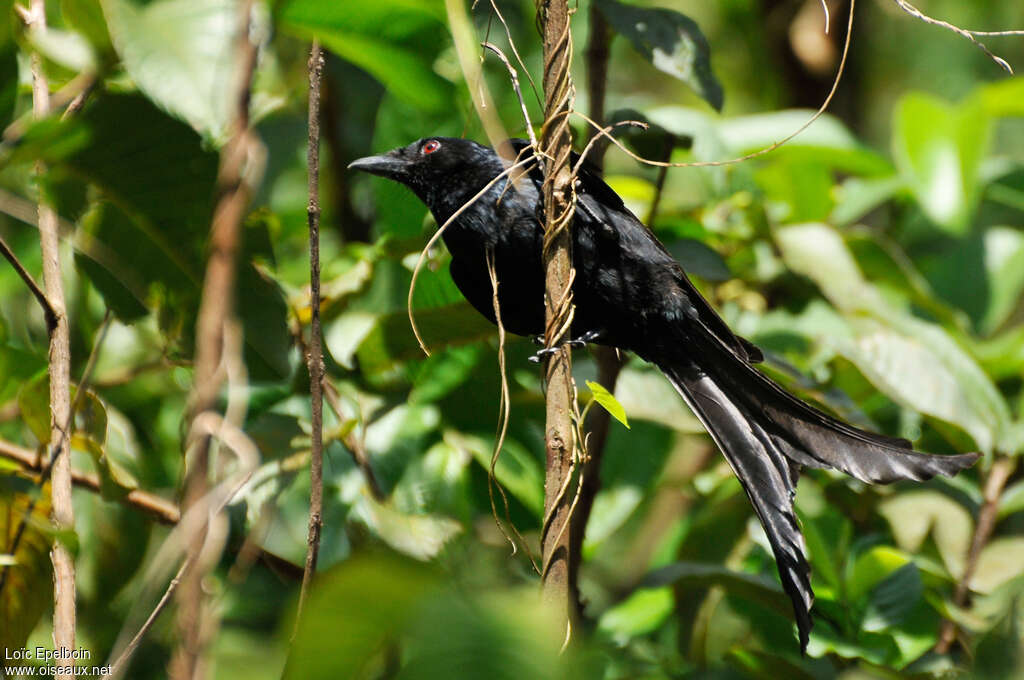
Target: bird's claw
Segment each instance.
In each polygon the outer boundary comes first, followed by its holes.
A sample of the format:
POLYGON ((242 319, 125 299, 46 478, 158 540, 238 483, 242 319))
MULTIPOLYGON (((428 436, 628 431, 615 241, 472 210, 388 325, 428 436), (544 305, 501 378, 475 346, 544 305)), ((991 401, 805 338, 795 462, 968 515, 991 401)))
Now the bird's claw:
MULTIPOLYGON (((566 341, 560 343, 554 347, 549 348, 545 347, 534 353, 528 360, 534 363, 540 363, 543 359, 556 353, 564 346, 576 349, 583 348, 589 343, 597 339, 600 335, 598 331, 591 330, 586 332, 579 337, 566 341)), ((533 339, 536 344, 542 344, 543 340, 542 336, 535 336, 533 339)))

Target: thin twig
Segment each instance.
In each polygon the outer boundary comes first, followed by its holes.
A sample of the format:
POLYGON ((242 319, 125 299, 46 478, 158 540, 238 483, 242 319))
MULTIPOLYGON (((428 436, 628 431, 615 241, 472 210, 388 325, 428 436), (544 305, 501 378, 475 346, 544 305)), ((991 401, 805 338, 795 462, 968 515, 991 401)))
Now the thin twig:
MULTIPOLYGON (((364 441, 359 437, 354 429, 341 438, 357 466, 362 471, 364 479, 373 498, 379 502, 386 502, 387 496, 382 489, 371 465, 364 441)), ((334 385, 325 377, 323 383, 323 394, 339 422, 344 422, 346 418, 345 411, 341 404, 340 395, 334 385)))
POLYGON ((498 18, 504 29, 507 40, 519 65, 526 74, 539 107, 543 107, 543 103, 540 94, 529 70, 526 66, 517 48, 514 40, 512 39, 511 32, 507 23, 500 11, 495 0, 491 0, 490 3, 493 11, 498 18))
POLYGON ((485 41, 482 46, 486 49, 496 54, 506 67, 509 73, 513 88, 517 96, 526 127, 526 131, 531 143, 532 149, 539 149, 533 126, 529 116, 528 110, 522 95, 517 71, 511 64, 504 53, 498 47, 493 44, 485 41))
POLYGON ((483 75, 480 61, 476 53, 476 46, 480 43, 476 38, 473 24, 468 14, 463 0, 446 0, 446 10, 456 52, 476 113, 492 146, 499 155, 506 158, 512 155, 507 142, 509 136, 497 114, 497 109, 483 75))
MULTIPOLYGON (((128 506, 141 511, 153 519, 165 525, 173 525, 179 521, 180 513, 177 507, 173 502, 151 493, 138 489, 133 489, 117 500, 128 506)), ((28 470, 39 472, 43 466, 39 455, 34 451, 4 440, 0 440, 0 457, 17 462, 28 470)), ((99 493, 101 489, 100 478, 95 474, 72 470, 72 479, 75 486, 99 493)))
POLYGON ((967 30, 947 22, 928 16, 905 0, 894 0, 898 7, 908 14, 926 23, 946 29, 964 37, 973 43, 998 65, 1010 74, 1015 73, 1009 63, 989 50, 984 44, 977 40, 975 36, 1024 36, 1024 30, 984 31, 967 30))
MULTIPOLYGON (((970 590, 970 584, 982 551, 987 544, 993 532, 998 514, 1001 495, 1009 478, 1015 470, 1017 462, 1014 458, 999 456, 992 464, 985 481, 983 492, 983 502, 973 534, 963 572, 958 582, 954 593, 953 602, 957 607, 965 606, 970 590)), ((947 653, 956 636, 956 623, 945 619, 940 630, 939 640, 934 650, 940 654, 947 653)))
POLYGON ((319 238, 320 214, 319 191, 320 99, 321 84, 323 69, 323 55, 318 41, 313 41, 308 64, 308 147, 307 151, 308 197, 307 212, 310 250, 311 324, 308 358, 308 369, 310 377, 311 410, 310 502, 306 559, 292 638, 297 634, 302 612, 317 565, 321 534, 323 507, 323 390, 324 368, 320 321, 320 271, 319 238))
POLYGON ((57 321, 55 312, 45 294, 11 249, 4 239, 0 236, 0 251, 11 264, 28 287, 30 291, 42 307, 46 320, 48 331, 53 332, 57 321))
POLYGON ((499 403, 499 423, 488 471, 488 492, 493 517, 499 529, 512 546, 514 556, 516 552, 518 540, 536 572, 541 572, 526 540, 512 521, 507 493, 501 484, 496 482, 495 470, 506 438, 511 412, 510 396, 505 351, 506 332, 502 318, 499 294, 499 282, 496 264, 496 257, 493 249, 488 248, 485 252, 487 269, 492 289, 492 304, 498 329, 498 358, 501 389, 499 403), (497 486, 504 505, 505 521, 515 534, 516 540, 508 534, 498 515, 493 490, 497 486))
MULTIPOLYGON (((96 75, 92 73, 82 73, 76 76, 59 90, 50 96, 50 106, 51 110, 67 107, 60 119, 64 120, 79 111, 96 83, 96 75)), ((26 115, 14 121, 2 132, 2 145, 6 147, 14 146, 21 138, 29 128, 32 119, 32 115, 26 115)))

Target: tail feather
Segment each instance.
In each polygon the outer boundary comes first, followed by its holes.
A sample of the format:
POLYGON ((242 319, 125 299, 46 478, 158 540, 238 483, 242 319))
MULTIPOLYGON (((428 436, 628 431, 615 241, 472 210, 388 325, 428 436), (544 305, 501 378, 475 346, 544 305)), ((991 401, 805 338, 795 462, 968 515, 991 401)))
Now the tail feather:
POLYGON ((939 474, 951 476, 978 460, 978 453, 942 456, 911 451, 911 442, 864 431, 833 418, 797 399, 712 338, 688 339, 686 355, 677 354, 672 360, 656 362, 709 432, 741 482, 765 530, 777 562, 782 585, 793 603, 802 651, 806 649, 812 622, 810 611, 813 601, 804 541, 792 506, 801 466, 837 469, 865 482, 888 483, 901 479, 924 480, 939 474))
POLYGON ((723 453, 751 501, 765 531, 774 554, 783 587, 793 604, 802 652, 806 649, 812 624, 810 610, 813 603, 813 592, 810 585, 810 569, 805 556, 805 544, 792 506, 800 467, 784 454, 776 439, 724 392, 716 382, 694 365, 661 368, 705 427, 723 453))
POLYGON ((836 469, 867 483, 890 483, 901 479, 926 480, 938 475, 952 476, 975 463, 980 454, 936 455, 913 451, 908 440, 867 432, 831 417, 794 397, 749 364, 738 361, 712 343, 702 345, 717 356, 710 356, 700 365, 725 367, 715 374, 715 378, 726 392, 745 404, 748 410, 760 416, 760 420, 775 439, 781 450, 793 461, 808 467, 836 469))

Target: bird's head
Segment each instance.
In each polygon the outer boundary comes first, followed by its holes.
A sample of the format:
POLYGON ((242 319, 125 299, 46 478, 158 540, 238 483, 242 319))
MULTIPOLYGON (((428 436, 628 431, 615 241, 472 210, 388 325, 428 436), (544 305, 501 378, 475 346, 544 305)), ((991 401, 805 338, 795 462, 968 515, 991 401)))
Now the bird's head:
POLYGON ((468 189, 477 190, 476 181, 465 181, 468 175, 485 177, 480 187, 503 169, 496 155, 491 149, 470 140, 445 137, 428 137, 380 155, 371 156, 359 159, 349 164, 349 168, 363 171, 402 183, 414 191, 420 199, 433 208, 438 201, 450 192, 468 189))

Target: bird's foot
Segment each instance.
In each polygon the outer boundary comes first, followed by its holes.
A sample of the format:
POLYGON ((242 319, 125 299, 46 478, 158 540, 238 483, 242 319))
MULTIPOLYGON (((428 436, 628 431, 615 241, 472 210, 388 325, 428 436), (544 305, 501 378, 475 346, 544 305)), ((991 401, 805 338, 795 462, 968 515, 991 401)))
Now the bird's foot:
MULTIPOLYGON (((577 338, 571 339, 560 343, 554 347, 548 348, 543 348, 534 353, 529 359, 532 363, 539 363, 545 358, 554 354, 564 346, 575 348, 581 348, 594 341, 600 337, 600 332, 591 330, 584 333, 577 338)), ((539 345, 543 344, 543 336, 534 336, 533 341, 539 345)))

